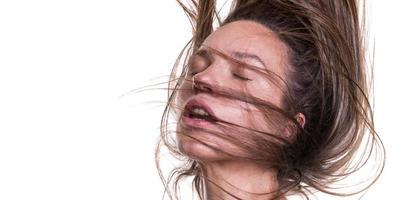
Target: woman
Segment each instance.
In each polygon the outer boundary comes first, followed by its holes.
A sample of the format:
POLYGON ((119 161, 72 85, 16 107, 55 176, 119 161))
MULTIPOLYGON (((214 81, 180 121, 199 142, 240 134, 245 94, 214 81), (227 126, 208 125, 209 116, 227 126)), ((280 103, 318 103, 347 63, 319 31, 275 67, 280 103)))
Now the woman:
MULTIPOLYGON (((373 81, 367 79, 364 50, 363 24, 358 15, 359 4, 353 0, 239 0, 233 2, 229 15, 222 22, 218 17, 214 0, 192 1, 191 9, 179 1, 193 25, 193 37, 189 44, 184 66, 176 78, 177 67, 173 69, 169 87, 169 100, 163 116, 161 131, 161 141, 183 164, 172 171, 168 180, 161 174, 171 199, 176 199, 179 180, 183 177, 194 176, 193 184, 200 198, 209 200, 224 199, 285 199, 290 195, 302 195, 307 198, 315 191, 341 196, 360 193, 369 187, 380 175, 384 161, 383 146, 374 130, 372 109, 369 102, 368 88, 373 81), (377 167, 370 177, 361 177, 367 180, 346 192, 333 184, 355 175, 362 167, 371 162, 370 156, 379 156, 377 167), (173 131, 168 126, 170 120, 169 115, 173 110, 176 127, 173 131), (213 29, 216 17, 219 24, 219 28, 213 29)), ((158 165, 161 144, 159 142, 156 155, 158 165)))

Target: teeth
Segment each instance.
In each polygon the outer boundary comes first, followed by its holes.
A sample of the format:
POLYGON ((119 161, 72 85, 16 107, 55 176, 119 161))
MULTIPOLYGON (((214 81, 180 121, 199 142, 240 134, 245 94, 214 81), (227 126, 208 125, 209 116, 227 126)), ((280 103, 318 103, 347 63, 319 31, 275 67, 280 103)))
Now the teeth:
POLYGON ((192 112, 199 115, 204 116, 209 116, 209 114, 203 109, 199 108, 195 108, 191 110, 193 111, 192 112))

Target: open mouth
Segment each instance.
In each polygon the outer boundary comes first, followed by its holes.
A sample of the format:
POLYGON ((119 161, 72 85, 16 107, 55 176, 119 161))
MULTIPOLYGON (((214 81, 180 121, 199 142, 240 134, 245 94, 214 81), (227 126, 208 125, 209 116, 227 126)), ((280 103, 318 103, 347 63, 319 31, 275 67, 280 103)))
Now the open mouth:
POLYGON ((207 111, 202 108, 197 107, 193 108, 191 110, 186 112, 185 115, 186 116, 193 119, 197 120, 201 120, 210 121, 212 122, 215 121, 209 113, 205 112, 207 111))
POLYGON ((186 104, 185 109, 183 113, 183 117, 185 117, 188 124, 195 125, 200 125, 200 122, 207 122, 212 123, 217 121, 217 119, 212 111, 212 109, 204 102, 200 100, 192 99, 186 104))

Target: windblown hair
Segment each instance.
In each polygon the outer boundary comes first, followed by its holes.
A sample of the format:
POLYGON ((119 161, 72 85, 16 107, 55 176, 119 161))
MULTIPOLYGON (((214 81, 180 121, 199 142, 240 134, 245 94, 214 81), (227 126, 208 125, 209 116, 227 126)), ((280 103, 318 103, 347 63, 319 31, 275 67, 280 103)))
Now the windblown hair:
MULTIPOLYGON (((312 191, 319 191, 333 195, 346 196, 361 193, 370 187, 379 178, 384 165, 384 147, 374 128, 373 108, 370 102, 373 80, 371 66, 368 76, 365 48, 365 4, 354 0, 234 0, 231 9, 225 20, 221 20, 217 10, 215 0, 192 0, 188 4, 177 0, 190 20, 193 30, 193 37, 181 52, 172 71, 168 87, 168 102, 163 115, 161 125, 161 135, 156 152, 156 163, 167 192, 171 199, 178 199, 178 183, 183 177, 194 176, 193 185, 201 199, 204 195, 204 183, 201 165, 180 152, 174 135, 169 126, 170 112, 181 110, 183 105, 177 105, 177 95, 185 89, 180 86, 190 81, 189 72, 189 62, 180 62, 186 53, 184 60, 185 61, 199 49, 204 41, 215 29, 214 24, 217 20, 219 27, 238 20, 250 20, 270 28, 289 49, 289 72, 280 80, 285 82, 284 109, 277 108, 262 100, 250 97, 242 99, 261 108, 270 118, 269 122, 278 127, 286 121, 292 122, 297 137, 292 141, 286 141, 282 138, 272 138, 277 134, 256 130, 250 130, 253 143, 244 138, 222 137, 229 141, 250 152, 250 157, 244 158, 258 163, 269 163, 278 170, 279 189, 275 198, 290 195, 301 195, 309 200, 312 191), (362 185, 355 183, 356 187, 348 187, 350 192, 334 186, 334 184, 356 173, 370 162, 375 165, 375 169, 362 185), (160 150, 163 145, 178 159, 183 161, 183 165, 176 167, 167 179, 162 173, 160 166, 160 150), (306 122, 303 128, 293 117, 298 112, 305 114, 306 122), (179 74, 178 67, 183 64, 179 74), (373 160, 372 156, 378 158, 373 160)), ((235 98, 234 92, 224 88, 218 88, 213 91, 230 98, 235 98)), ((244 64, 216 50, 215 52, 237 63, 244 64)), ((218 121, 226 127, 237 125, 222 121, 218 121)), ((267 72, 265 76, 273 75, 267 72)), ((226 152, 232 156, 237 156, 226 152)))

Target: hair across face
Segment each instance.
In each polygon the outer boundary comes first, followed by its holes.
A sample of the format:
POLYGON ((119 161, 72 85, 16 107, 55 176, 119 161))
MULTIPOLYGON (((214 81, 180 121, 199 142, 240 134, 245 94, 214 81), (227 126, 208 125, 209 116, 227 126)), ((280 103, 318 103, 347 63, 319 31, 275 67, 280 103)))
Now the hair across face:
MULTIPOLYGON (((171 171, 176 179, 174 187, 179 179, 185 175, 194 175, 194 185, 199 195, 203 192, 200 164, 206 161, 245 159, 261 165, 268 165, 278 171, 278 179, 281 187, 279 193, 284 195, 289 191, 296 194, 304 194, 311 189, 337 195, 357 193, 370 186, 381 173, 381 168, 376 169, 361 189, 347 193, 336 192, 330 185, 356 172, 369 161, 371 153, 380 154, 383 146, 374 128, 368 88, 373 80, 367 80, 362 29, 358 12, 358 5, 355 0, 318 0, 308 1, 286 0, 243 0, 233 1, 232 10, 217 30, 213 30, 213 22, 216 15, 215 0, 194 1, 194 10, 179 2, 191 20, 194 29, 194 33, 181 75, 175 78, 173 69, 172 79, 169 85, 169 101, 163 116, 161 131, 161 139, 173 154, 186 160, 186 164, 171 171), (168 114, 171 110, 175 113, 177 124, 174 136, 168 129, 168 114), (356 152, 361 156, 360 160, 352 161, 356 152), (353 162, 355 167, 347 168, 353 162), (361 148, 363 141, 368 142, 361 148), (208 119, 206 123, 202 119, 208 119)), ((383 166, 383 154, 382 159, 376 166, 383 166)))
MULTIPOLYGON (((237 127, 230 131, 226 130, 226 134, 245 142, 255 138, 243 136, 249 129, 270 133, 282 138, 289 137, 288 133, 281 132, 276 128, 271 126, 266 119, 266 114, 257 102, 247 102, 234 96, 220 94, 221 90, 231 90, 231 94, 237 94, 267 102, 279 108, 283 108, 282 104, 284 96, 282 89, 284 84, 279 81, 275 84, 266 72, 271 72, 284 79, 288 62, 287 47, 271 30, 260 24, 250 21, 241 20, 224 25, 217 30, 208 37, 190 59, 188 65, 188 77, 193 79, 193 83, 185 81, 181 87, 180 101, 185 103, 179 107, 185 107, 188 102, 195 99, 206 102, 207 106, 211 107, 215 117, 229 124, 235 124, 241 128, 237 127), (239 132, 244 134, 239 138, 239 132), (235 62, 227 57, 237 60, 235 62)), ((235 155, 239 154, 246 156, 245 150, 238 150, 236 145, 227 142, 222 138, 217 137, 212 131, 221 132, 219 123, 209 126, 209 131, 203 130, 207 127, 196 126, 179 116, 178 139, 180 148, 185 154, 198 160, 233 159, 218 152, 196 140, 196 138, 206 142, 220 150, 235 155)), ((256 133, 254 137, 258 137, 256 133)))

